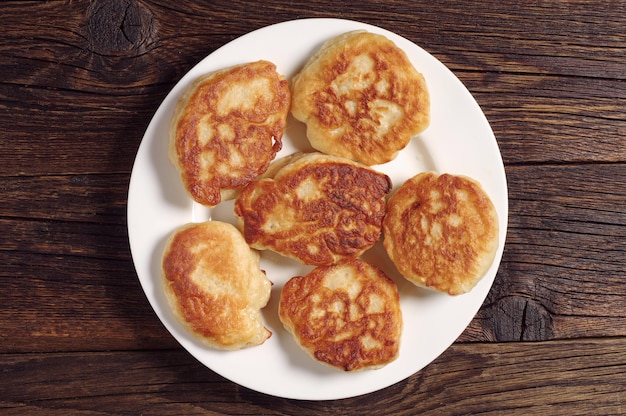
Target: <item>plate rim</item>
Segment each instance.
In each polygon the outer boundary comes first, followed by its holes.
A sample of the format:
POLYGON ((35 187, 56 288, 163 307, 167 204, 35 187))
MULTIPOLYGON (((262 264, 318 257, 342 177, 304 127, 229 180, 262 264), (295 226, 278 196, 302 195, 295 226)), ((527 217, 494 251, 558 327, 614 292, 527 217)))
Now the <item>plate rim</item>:
MULTIPOLYGON (((367 23, 352 20, 336 18, 304 18, 284 21, 259 28, 238 37, 214 50, 189 69, 174 85, 159 105, 147 127, 135 156, 129 184, 127 211, 127 227, 132 259, 143 290, 153 310, 161 322, 182 347, 208 368, 233 382, 255 391, 274 396, 292 399, 307 400, 331 400, 354 397, 383 389, 403 380, 427 366, 451 346, 474 318, 488 294, 495 278, 501 262, 508 225, 508 188, 506 174, 496 138, 484 113, 470 92, 451 70, 432 55, 413 42, 384 28, 367 23), (151 139, 148 135, 158 116, 162 117, 166 103, 173 101, 175 94, 183 89, 184 84, 197 75, 211 58, 234 46, 263 32, 275 30, 279 27, 295 26, 302 25, 322 25, 327 24, 359 27, 366 30, 371 30, 400 39, 421 51, 432 59, 431 64, 437 64, 440 71, 445 71, 449 77, 457 82, 478 109, 483 122, 491 133, 489 139, 497 150, 498 160, 495 161, 502 180, 501 189, 504 193, 504 205, 500 204, 499 220, 501 229, 500 234, 501 241, 492 266, 495 270, 489 280, 487 289, 481 301, 464 324, 462 331, 458 334, 427 363, 414 371, 408 372, 388 383, 370 388, 362 388, 347 394, 337 392, 320 395, 310 394, 283 394, 278 390, 261 387, 248 381, 233 379, 232 375, 227 375, 208 364, 190 350, 188 342, 181 342, 170 322, 166 321, 154 303, 153 294, 149 294, 139 269, 144 266, 139 264, 136 255, 138 249, 134 226, 131 222, 135 215, 138 181, 140 177, 136 170, 140 157, 151 139)), ((151 275, 152 280, 159 278, 151 275)), ((411 52, 407 51, 407 55, 411 56, 411 52)))

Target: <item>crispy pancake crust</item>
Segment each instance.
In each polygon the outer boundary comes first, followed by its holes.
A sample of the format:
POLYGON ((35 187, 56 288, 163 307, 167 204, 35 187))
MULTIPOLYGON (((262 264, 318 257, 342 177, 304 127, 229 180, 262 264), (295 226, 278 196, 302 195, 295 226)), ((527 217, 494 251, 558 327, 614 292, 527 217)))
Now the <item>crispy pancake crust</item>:
POLYGON ((370 165, 385 163, 395 158, 398 152, 406 146, 412 137, 426 129, 430 121, 430 101, 425 79, 413 66, 404 52, 386 37, 364 31, 352 31, 330 40, 308 61, 304 67, 292 80, 292 115, 307 125, 307 135, 312 146, 319 151, 352 159, 370 165))
POLYGON ((455 295, 469 292, 487 271, 493 262, 498 245, 498 219, 494 205, 478 182, 466 177, 447 174, 438 175, 433 172, 425 172, 417 175, 405 182, 389 199, 383 227, 385 249, 402 275, 416 285, 455 295))
POLYGON ((316 360, 328 365, 348 371, 380 368, 398 357, 402 327, 402 317, 398 292, 396 284, 377 268, 361 260, 355 259, 335 265, 317 268, 307 275, 292 278, 283 286, 279 304, 279 316, 285 327, 294 337, 297 343, 316 360))
POLYGON ((235 213, 247 242, 255 249, 269 249, 311 265, 329 265, 344 259, 357 257, 380 239, 382 222, 385 211, 385 197, 391 189, 391 181, 386 175, 347 159, 315 153, 291 156, 285 165, 281 159, 275 162, 281 166, 272 178, 265 178, 254 181, 243 190, 235 203, 235 213))
POLYGON ((186 190, 194 200, 207 206, 215 206, 222 200, 235 198, 240 188, 265 171, 282 146, 282 139, 290 104, 290 93, 288 83, 276 70, 275 65, 265 60, 236 66, 202 76, 191 85, 178 102, 170 127, 169 157, 180 174, 186 190))
POLYGON ((167 242, 162 261, 162 270, 166 296, 175 316, 191 332, 209 346, 220 349, 233 350, 262 344, 272 333, 263 326, 260 310, 266 305, 270 296, 271 284, 259 266, 259 254, 248 247, 240 232, 231 224, 214 221, 203 223, 189 224, 174 232, 167 242))

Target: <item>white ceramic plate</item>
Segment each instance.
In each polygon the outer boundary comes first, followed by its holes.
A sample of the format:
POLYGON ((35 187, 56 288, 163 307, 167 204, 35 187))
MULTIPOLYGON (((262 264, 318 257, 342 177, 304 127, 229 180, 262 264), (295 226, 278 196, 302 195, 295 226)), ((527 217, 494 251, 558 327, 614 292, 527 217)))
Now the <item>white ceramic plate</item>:
MULTIPOLYGON (((426 366, 450 346, 469 324, 490 290, 501 259, 507 228, 508 205, 505 172, 495 137, 484 115, 467 89, 443 64, 415 44, 389 31, 359 22, 334 19, 306 19, 286 22, 256 30, 229 43, 208 56, 187 73, 166 97, 146 130, 135 160, 128 194, 128 230, 132 254, 138 276, 147 297, 158 317, 182 346, 207 367, 238 384, 263 393, 288 398, 318 400, 352 397, 381 389, 403 380, 426 366), (172 231, 186 223, 212 219, 234 223, 231 201, 210 210, 195 203, 188 198, 178 175, 167 157, 168 127, 177 99, 198 75, 242 63, 263 59, 276 63, 279 72, 289 79, 325 41, 344 32, 361 29, 385 35, 405 51, 416 68, 425 76, 431 96, 432 118, 429 128, 409 144, 394 161, 375 167, 389 175, 396 187, 415 174, 427 170, 467 175, 480 181, 494 203, 499 216, 500 244, 495 261, 485 277, 470 293, 455 297, 416 288, 398 275, 379 244, 365 254, 365 258, 381 267, 398 283, 404 320, 404 328, 399 358, 380 370, 346 373, 317 363, 298 348, 290 335, 285 332, 277 316, 277 304, 282 286, 290 277, 305 273, 310 269, 270 252, 262 253, 262 267, 274 284, 270 302, 263 312, 264 322, 274 335, 261 346, 234 352, 217 351, 203 346, 175 320, 163 294, 160 263, 165 241, 172 231)), ((301 150, 310 150, 303 125, 290 118, 279 157, 301 150)))

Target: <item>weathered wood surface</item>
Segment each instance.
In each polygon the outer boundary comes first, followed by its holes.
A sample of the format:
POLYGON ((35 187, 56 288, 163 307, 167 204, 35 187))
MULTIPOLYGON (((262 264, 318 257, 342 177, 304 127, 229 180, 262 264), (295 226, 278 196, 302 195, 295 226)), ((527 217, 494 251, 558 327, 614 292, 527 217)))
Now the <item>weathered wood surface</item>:
POLYGON ((423 371, 386 389, 358 397, 334 401, 297 401, 271 397, 236 385, 209 371, 185 352, 177 350, 2 355, 0 359, 4 377, 12 381, 3 385, 2 414, 11 415, 38 413, 49 415, 84 414, 135 414, 192 415, 213 414, 286 415, 340 415, 364 414, 373 415, 458 414, 505 415, 619 415, 626 411, 623 395, 626 376, 626 347, 623 338, 529 343, 482 344, 455 344, 423 371))
POLYGON ((3 414, 311 414, 626 414, 626 184, 626 2, 494 2, 342 2, 156 1, 115 0, 58 2, 0 1, 0 158, 0 286, 0 408, 3 414), (147 125, 162 99, 185 72, 210 52, 246 32, 280 21, 306 17, 342 17, 386 27, 420 45, 448 66, 472 92, 492 124, 505 163, 510 195, 509 231, 502 264, 487 300, 460 339, 430 366, 405 381, 365 397, 332 402, 300 402, 274 398, 251 392, 219 377, 188 356, 162 327, 146 300, 134 272, 126 232, 126 197, 134 156, 147 125))

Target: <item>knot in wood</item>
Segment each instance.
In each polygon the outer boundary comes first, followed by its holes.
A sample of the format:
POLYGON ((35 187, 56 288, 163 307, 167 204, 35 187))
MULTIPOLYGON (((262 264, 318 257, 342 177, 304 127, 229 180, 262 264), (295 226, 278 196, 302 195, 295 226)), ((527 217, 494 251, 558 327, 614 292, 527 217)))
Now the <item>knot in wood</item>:
POLYGON ((523 297, 515 296, 508 296, 497 301, 497 319, 494 326, 495 337, 497 341, 539 341, 552 339, 553 334, 553 322, 552 317, 548 310, 542 305, 534 300, 523 297))
POLYGON ((105 1, 93 1, 87 13, 87 34, 91 50, 98 54, 108 56, 122 56, 137 55, 145 52, 152 47, 156 39, 156 27, 153 15, 148 9, 137 1, 129 0, 107 0, 105 1))

